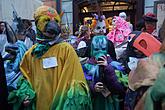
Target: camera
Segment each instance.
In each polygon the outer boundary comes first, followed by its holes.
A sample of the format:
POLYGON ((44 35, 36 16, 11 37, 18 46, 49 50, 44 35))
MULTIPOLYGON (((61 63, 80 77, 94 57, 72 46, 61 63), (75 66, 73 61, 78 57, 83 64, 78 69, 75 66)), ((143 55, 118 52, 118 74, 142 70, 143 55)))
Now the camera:
POLYGON ((100 57, 99 56, 98 61, 105 61, 100 57))

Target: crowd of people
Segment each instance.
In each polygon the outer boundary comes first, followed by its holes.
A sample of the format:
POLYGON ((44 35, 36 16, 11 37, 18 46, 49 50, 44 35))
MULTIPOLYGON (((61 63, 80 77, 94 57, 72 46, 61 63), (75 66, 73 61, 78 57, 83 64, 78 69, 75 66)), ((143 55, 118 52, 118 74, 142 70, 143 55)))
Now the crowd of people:
POLYGON ((32 24, 30 20, 24 19, 17 24, 17 31, 13 32, 13 29, 5 22, 0 22, 0 50, 1 54, 0 61, 1 66, 0 67, 0 106, 5 110, 163 110, 164 108, 165 90, 163 86, 165 84, 164 80, 165 74, 165 19, 158 33, 156 30, 156 22, 158 21, 155 14, 149 12, 143 16, 141 20, 137 23, 135 27, 129 22, 127 20, 127 16, 125 12, 121 12, 118 16, 114 16, 112 22, 112 29, 108 30, 106 26, 106 20, 104 15, 93 14, 93 21, 89 24, 84 24, 80 26, 75 35, 71 35, 69 25, 61 26, 61 17, 56 10, 48 6, 40 6, 34 13, 34 17, 36 29, 32 30, 32 24))

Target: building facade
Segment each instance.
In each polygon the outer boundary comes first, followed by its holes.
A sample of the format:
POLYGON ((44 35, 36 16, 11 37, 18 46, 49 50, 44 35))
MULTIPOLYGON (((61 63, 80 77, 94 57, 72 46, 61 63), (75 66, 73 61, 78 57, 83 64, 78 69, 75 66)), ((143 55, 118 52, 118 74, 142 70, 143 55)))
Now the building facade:
POLYGON ((42 4, 44 3, 39 0, 0 0, 0 19, 1 21, 5 21, 9 23, 10 24, 12 23, 13 17, 13 11, 16 11, 18 15, 18 17, 20 17, 24 19, 28 19, 33 20, 33 14, 36 8, 42 5, 44 5, 42 4))
POLYGON ((56 9, 57 9, 58 13, 64 12, 62 19, 62 25, 68 25, 70 28, 72 33, 73 32, 77 31, 80 24, 83 24, 85 16, 86 17, 92 17, 92 13, 97 13, 99 9, 107 18, 113 19, 111 18, 116 15, 117 15, 121 12, 125 11, 127 15, 130 22, 134 25, 135 25, 137 21, 141 19, 143 15, 144 14, 148 12, 153 12, 158 15, 157 16, 160 22, 158 22, 158 28, 159 28, 163 21, 165 17, 165 13, 164 15, 163 12, 165 5, 157 5, 161 7, 161 11, 157 9, 159 13, 156 11, 157 6, 155 4, 157 4, 160 2, 165 2, 165 0, 11 0, 1 0, 0 3, 0 20, 6 21, 10 23, 12 22, 13 18, 13 12, 14 8, 17 12, 18 16, 25 19, 29 19, 33 20, 33 13, 36 8, 43 4, 48 5, 56 9), (97 1, 100 8, 98 9, 97 5, 97 1), (162 14, 158 14, 161 12, 163 13, 162 14))
POLYGON ((61 2, 62 6, 62 10, 64 13, 62 17, 62 25, 66 25, 69 26, 70 30, 71 28, 71 34, 73 31, 73 16, 74 18, 73 11, 73 7, 72 3, 73 5, 73 0, 62 0, 61 2))
POLYGON ((124 12, 126 13, 128 17, 128 21, 129 21, 133 24, 135 24, 140 18, 144 13, 144 0, 73 0, 73 22, 74 31, 76 31, 79 25, 84 23, 83 22, 85 17, 92 17, 92 14, 100 12, 105 15, 106 18, 111 19, 112 19, 113 16, 118 16, 120 12, 124 12))

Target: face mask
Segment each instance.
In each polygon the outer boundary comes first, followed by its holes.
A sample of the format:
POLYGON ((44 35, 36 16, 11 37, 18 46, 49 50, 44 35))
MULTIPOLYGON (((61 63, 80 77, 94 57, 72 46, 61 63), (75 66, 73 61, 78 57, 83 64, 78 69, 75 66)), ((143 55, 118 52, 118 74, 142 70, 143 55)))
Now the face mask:
POLYGON ((104 55, 107 55, 107 43, 106 36, 94 36, 93 40, 92 40, 91 55, 92 56, 96 58, 98 61, 98 58, 104 55))
POLYGON ((106 32, 106 25, 104 20, 100 20, 102 21, 98 20, 97 23, 96 27, 94 31, 95 33, 100 34, 105 34, 106 32))
POLYGON ((0 34, 0 51, 2 55, 4 53, 4 49, 5 45, 7 42, 7 38, 6 34, 0 34))

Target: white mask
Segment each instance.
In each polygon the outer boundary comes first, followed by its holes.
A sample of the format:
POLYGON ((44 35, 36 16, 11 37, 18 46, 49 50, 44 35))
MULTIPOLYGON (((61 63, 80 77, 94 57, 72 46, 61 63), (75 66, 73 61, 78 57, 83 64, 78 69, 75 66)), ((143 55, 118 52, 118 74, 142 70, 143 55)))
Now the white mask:
POLYGON ((6 34, 0 34, 0 49, 1 55, 4 55, 5 51, 5 48, 4 48, 6 44, 8 44, 7 38, 6 34))
POLYGON ((33 43, 34 42, 29 39, 31 38, 26 37, 24 43, 28 49, 32 47, 33 43))
POLYGON ((106 24, 104 20, 100 21, 101 20, 98 20, 96 25, 96 29, 95 27, 94 32, 99 34, 100 33, 104 33, 105 35, 106 31, 106 24))
POLYGON ((119 15, 119 17, 124 18, 122 19, 126 20, 127 16, 125 12, 121 12, 119 15))

